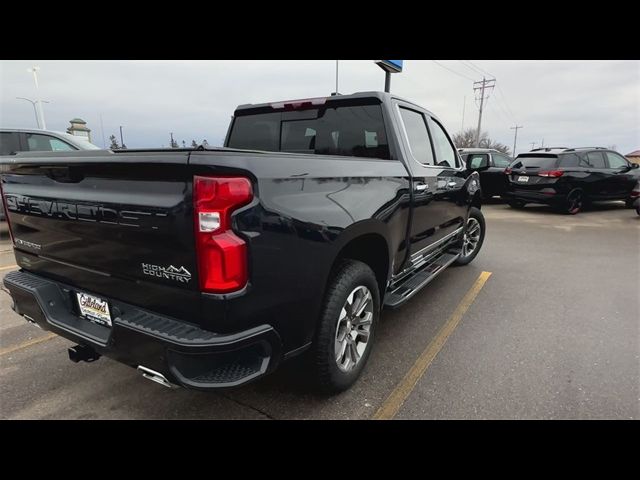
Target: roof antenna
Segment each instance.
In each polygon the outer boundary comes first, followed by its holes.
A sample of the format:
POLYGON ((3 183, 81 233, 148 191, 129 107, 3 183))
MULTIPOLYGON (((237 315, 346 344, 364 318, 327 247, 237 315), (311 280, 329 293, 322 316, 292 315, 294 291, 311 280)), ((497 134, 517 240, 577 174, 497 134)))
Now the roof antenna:
POLYGON ((336 60, 336 83, 335 92, 333 92, 332 91, 331 96, 335 96, 340 95, 339 93, 338 86, 338 82, 339 64, 339 60, 336 60))

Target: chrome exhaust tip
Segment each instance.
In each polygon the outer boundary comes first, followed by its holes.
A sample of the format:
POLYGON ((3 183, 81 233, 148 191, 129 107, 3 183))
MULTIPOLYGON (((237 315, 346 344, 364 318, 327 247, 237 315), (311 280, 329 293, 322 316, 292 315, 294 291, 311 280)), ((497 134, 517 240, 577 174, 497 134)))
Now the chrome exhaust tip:
POLYGON ((168 381, 165 376, 160 373, 143 366, 139 365, 137 369, 142 375, 145 378, 171 389, 178 388, 178 386, 168 381))

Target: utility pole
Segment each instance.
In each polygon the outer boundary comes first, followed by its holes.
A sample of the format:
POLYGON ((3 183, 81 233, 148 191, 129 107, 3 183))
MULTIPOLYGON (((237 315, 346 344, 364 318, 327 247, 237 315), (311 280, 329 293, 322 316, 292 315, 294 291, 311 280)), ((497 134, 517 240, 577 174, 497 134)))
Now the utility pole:
POLYGON ((336 60, 336 83, 335 92, 337 96, 339 91, 338 88, 338 80, 339 64, 339 60, 336 60))
POLYGON ((43 111, 42 102, 40 99, 39 88, 37 73, 40 69, 38 66, 34 66, 26 71, 32 72, 36 86, 37 100, 39 108, 40 119, 40 123, 41 129, 46 129, 46 125, 43 111))
POLYGON ((461 132, 464 132, 464 121, 466 102, 466 96, 464 96, 463 105, 462 117, 461 132))
POLYGON ((122 129, 124 127, 120 126, 119 127, 120 131, 121 143, 121 148, 123 148, 124 150, 125 145, 124 145, 122 129))
POLYGON ((480 142, 481 130, 481 125, 482 115, 485 97, 485 90, 489 88, 494 88, 495 84, 495 79, 491 79, 487 80, 484 76, 481 81, 474 82, 474 91, 480 90, 480 101, 479 112, 478 125, 476 135, 476 147, 479 147, 480 142))
POLYGON ((510 127, 510 129, 515 129, 514 140, 513 152, 512 152, 514 159, 516 155, 516 149, 517 133, 518 129, 523 128, 523 126, 519 126, 517 125, 513 127, 510 127))
POLYGON ((174 148, 174 145, 173 134, 171 131, 170 136, 171 137, 170 144, 171 148, 174 148))
POLYGON ((99 114, 101 129, 102 138, 103 148, 106 148, 106 144, 105 139, 103 121, 102 114, 99 114))

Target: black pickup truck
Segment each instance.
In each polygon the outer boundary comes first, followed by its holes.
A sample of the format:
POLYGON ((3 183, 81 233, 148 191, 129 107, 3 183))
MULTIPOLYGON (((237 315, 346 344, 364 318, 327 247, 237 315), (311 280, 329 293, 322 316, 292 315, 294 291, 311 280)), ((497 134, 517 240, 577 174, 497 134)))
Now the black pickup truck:
POLYGON ((18 269, 6 275, 3 282, 13 298, 13 309, 25 319, 77 343, 68 353, 73 361, 93 361, 104 355, 139 369, 142 375, 161 384, 206 390, 238 386, 271 372, 282 362, 301 354, 316 385, 327 391, 345 390, 358 378, 370 354, 382 308, 401 306, 451 264, 467 265, 479 252, 485 235, 485 223, 481 212, 478 174, 466 169, 441 122, 425 109, 388 93, 371 92, 318 98, 237 107, 222 148, 22 153, 3 157, 2 188, 18 269))

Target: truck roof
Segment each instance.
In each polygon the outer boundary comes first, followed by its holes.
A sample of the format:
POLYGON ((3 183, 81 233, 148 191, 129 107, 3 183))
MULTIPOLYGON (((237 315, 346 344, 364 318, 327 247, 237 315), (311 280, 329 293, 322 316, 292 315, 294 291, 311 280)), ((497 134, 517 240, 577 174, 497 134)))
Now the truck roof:
POLYGON ((406 103, 410 104, 427 111, 431 115, 437 118, 433 113, 424 108, 424 107, 397 95, 385 92, 375 91, 368 91, 364 92, 357 92, 345 95, 340 94, 323 97, 317 97, 302 99, 295 99, 280 101, 260 103, 261 104, 244 104, 240 105, 236 108, 236 112, 244 110, 250 110, 268 108, 273 108, 273 104, 294 103, 317 100, 324 100, 324 102, 341 101, 352 99, 359 99, 374 98, 379 100, 383 103, 387 103, 393 99, 400 100, 406 103))

